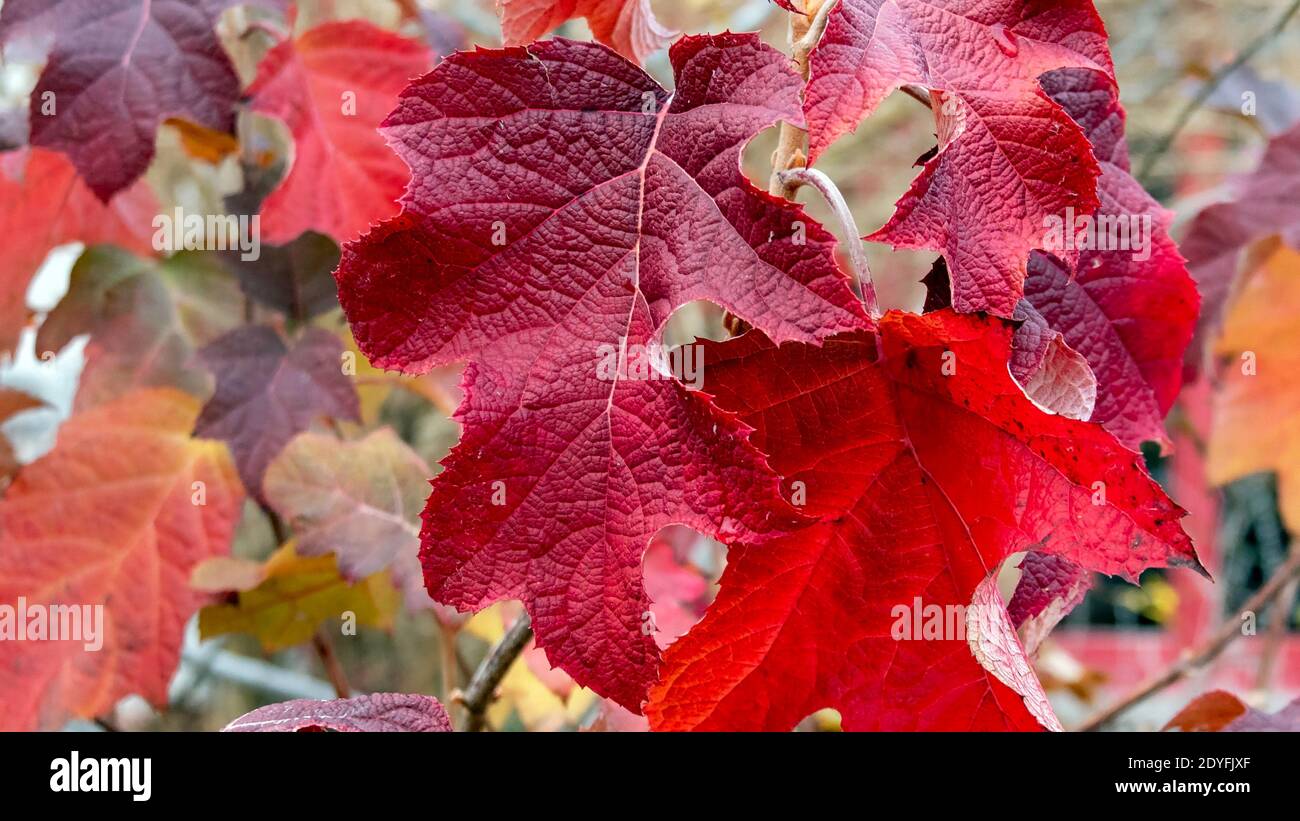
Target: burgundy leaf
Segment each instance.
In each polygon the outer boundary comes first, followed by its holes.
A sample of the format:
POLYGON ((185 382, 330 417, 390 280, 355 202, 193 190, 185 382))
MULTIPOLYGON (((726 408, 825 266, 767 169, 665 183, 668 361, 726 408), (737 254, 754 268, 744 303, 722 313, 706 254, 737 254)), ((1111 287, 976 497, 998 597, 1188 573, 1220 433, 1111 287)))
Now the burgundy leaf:
POLYGON ((234 106, 240 91, 240 82, 212 27, 216 18, 234 0, 7 0, 0 12, 0 43, 50 48, 48 62, 31 96, 31 144, 58 150, 68 155, 91 190, 104 202, 144 174, 154 154, 155 131, 162 120, 178 116, 223 133, 234 128, 234 106))
POLYGON ((1025 298, 1091 365, 1098 383, 1096 409, 1091 416, 1134 450, 1147 440, 1168 445, 1163 422, 1182 385, 1183 356, 1194 329, 1200 301, 1195 286, 1167 229, 1173 216, 1155 202, 1129 173, 1128 156, 1123 140, 1124 112, 1118 101, 1118 91, 1108 77, 1090 70, 1055 71, 1043 79, 1044 88, 1086 129, 1101 158, 1102 175, 1097 186, 1101 205, 1091 217, 1095 248, 1078 250, 1077 273, 1056 258, 1036 251, 1030 259, 1025 298))
POLYGON ((222 732, 306 732, 319 731, 356 732, 452 732, 452 727, 444 707, 435 699, 428 696, 409 694, 379 693, 345 699, 325 700, 300 699, 264 706, 235 719, 224 728, 222 732))
POLYGON ((320 415, 359 422, 359 400, 353 383, 342 371, 343 346, 339 338, 322 329, 309 328, 291 350, 272 328, 246 325, 224 335, 197 353, 200 360, 216 377, 216 392, 203 408, 195 428, 196 435, 223 440, 230 446, 242 480, 251 494, 260 496, 263 476, 269 463, 297 433, 303 431, 320 415))
POLYGON ((798 122, 800 81, 787 58, 748 35, 685 37, 670 50, 678 87, 672 94, 605 46, 556 39, 521 48, 456 54, 407 89, 384 131, 414 171, 402 214, 346 248, 337 274, 341 300, 361 349, 377 366, 414 372, 466 358, 462 441, 445 461, 424 515, 422 560, 434 600, 472 610, 502 599, 523 598, 547 657, 582 683, 636 711, 659 665, 654 636, 642 631, 649 608, 640 567, 648 541, 663 526, 682 523, 713 537, 759 540, 797 520, 779 496, 775 479, 745 439, 745 428, 667 373, 668 360, 651 352, 674 309, 695 299, 710 299, 779 339, 812 341, 867 321, 833 259, 834 239, 797 206, 756 190, 739 171, 740 150, 756 133, 783 118, 798 122), (628 352, 645 367, 615 368, 622 352, 628 352))
POLYGON ((1092 583, 1092 572, 1062 556, 1036 551, 1029 551, 1019 565, 1022 574, 1008 607, 1010 619, 1019 632, 1027 652, 1032 653, 1051 630, 1083 600, 1092 583))

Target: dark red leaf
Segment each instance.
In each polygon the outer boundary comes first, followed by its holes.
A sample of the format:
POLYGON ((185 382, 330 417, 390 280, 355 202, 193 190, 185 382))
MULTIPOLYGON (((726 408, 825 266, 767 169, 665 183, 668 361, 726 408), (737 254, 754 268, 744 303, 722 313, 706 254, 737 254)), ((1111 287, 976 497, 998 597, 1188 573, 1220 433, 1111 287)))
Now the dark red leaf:
POLYGON ((654 637, 642 631, 648 606, 640 565, 648 541, 661 527, 678 522, 722 539, 779 532, 792 518, 742 426, 662 371, 601 373, 600 365, 623 350, 648 353, 674 309, 697 298, 712 300, 779 339, 809 341, 865 325, 865 317, 833 260, 834 239, 797 206, 756 190, 739 171, 740 150, 757 132, 783 118, 799 121, 799 79, 788 59, 747 34, 684 38, 670 50, 678 87, 670 94, 639 69, 600 45, 551 39, 527 48, 455 54, 408 89, 384 130, 414 172, 401 215, 346 248, 337 276, 341 299, 360 347, 377 366, 416 372, 467 357, 462 442, 445 461, 424 516, 423 561, 432 598, 468 610, 505 598, 523 598, 547 657, 580 682, 636 711, 657 671, 654 637))
POLYGON ((304 321, 338 308, 336 286, 332 274, 339 261, 340 253, 338 245, 327 236, 308 231, 286 246, 264 246, 257 260, 242 260, 239 250, 224 253, 225 263, 238 277, 241 290, 250 298, 279 312, 294 320, 304 321))
POLYGON ((1123 141, 1124 112, 1118 101, 1118 91, 1108 77, 1093 71, 1056 71, 1044 78, 1043 87, 1086 129, 1100 156, 1102 173, 1098 186, 1100 206, 1091 218, 1096 239, 1107 246, 1078 251, 1077 273, 1070 270, 1056 258, 1036 251, 1031 258, 1024 297, 1073 348, 1085 356, 1097 377, 1097 406, 1092 416, 1131 448, 1138 449, 1144 440, 1168 445, 1163 422, 1182 385, 1183 354, 1191 339, 1199 308, 1199 296, 1176 245, 1167 232, 1173 216, 1159 205, 1128 172, 1128 153, 1123 141))
POLYGON ((178 116, 219 132, 233 131, 234 105, 239 96, 240 82, 212 27, 218 14, 235 0, 7 0, 0 12, 0 45, 50 46, 48 62, 31 97, 31 144, 55 149, 68 155, 91 190, 104 202, 143 175, 154 154, 155 131, 162 120, 178 116))
POLYGON ((1055 68, 1082 67, 1113 73, 1104 28, 1091 0, 1055 2, 965 0, 937 3, 926 0, 841 0, 830 13, 827 29, 811 56, 811 78, 805 100, 813 161, 839 136, 856 128, 891 92, 909 83, 931 90, 940 148, 901 200, 893 218, 870 238, 899 247, 933 249, 946 255, 954 284, 953 304, 959 311, 987 311, 1010 318, 1021 295, 1028 253, 1041 245, 1045 219, 1070 207, 1087 214, 1095 207, 1096 162, 1078 126, 1039 89, 1038 78, 1055 68))

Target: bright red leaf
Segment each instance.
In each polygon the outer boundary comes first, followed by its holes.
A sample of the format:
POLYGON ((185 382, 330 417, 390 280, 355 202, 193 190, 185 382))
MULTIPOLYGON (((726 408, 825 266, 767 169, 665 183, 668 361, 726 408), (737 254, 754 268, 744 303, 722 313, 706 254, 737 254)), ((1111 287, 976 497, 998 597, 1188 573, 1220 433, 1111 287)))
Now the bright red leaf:
POLYGON ((273 48, 260 63, 257 77, 248 90, 253 110, 283 120, 294 139, 294 157, 285 180, 269 195, 262 208, 263 240, 275 244, 287 244, 309 229, 346 241, 363 233, 375 222, 394 215, 408 176, 404 164, 387 148, 377 128, 408 81, 430 69, 433 57, 426 46, 363 21, 327 22, 273 48))
POLYGON ((432 598, 467 610, 508 598, 523 598, 547 656, 580 682, 636 711, 659 664, 654 638, 641 630, 649 607, 639 567, 649 538, 667 524, 683 523, 714 537, 757 540, 790 519, 770 474, 745 439, 744 428, 667 374, 669 361, 653 353, 660 329, 679 305, 707 297, 779 339, 807 341, 865 325, 865 317, 833 260, 834 239, 797 206, 758 191, 739 172, 740 150, 753 135, 782 118, 798 121, 800 82, 788 59, 748 35, 684 37, 670 51, 678 86, 672 94, 604 46, 553 39, 527 48, 455 54, 409 88, 385 125, 386 135, 415 172, 400 215, 346 248, 337 276, 343 305, 361 348, 377 366, 415 372, 467 357, 462 442, 445 461, 425 513, 422 557, 432 598))
POLYGON ((578 17, 585 17, 595 39, 613 48, 626 57, 640 64, 650 54, 667 44, 677 34, 658 23, 648 0, 497 0, 498 11, 502 19, 503 39, 506 46, 522 46, 539 39, 568 20, 578 17))
POLYGON ((1085 67, 1112 72, 1104 28, 1090 0, 1043 3, 1020 0, 841 0, 831 12, 826 30, 811 58, 811 78, 805 100, 813 161, 839 136, 853 129, 893 91, 909 83, 931 89, 940 146, 897 207, 892 219, 870 238, 900 247, 938 250, 947 257, 954 284, 953 304, 959 311, 988 311, 1010 318, 1021 295, 1028 253, 1041 245, 1045 219, 1070 207, 1087 214, 1095 207, 1096 164, 1081 130, 1038 87, 1039 76, 1063 67, 1085 67))
POLYGON ((1146 473, 1141 460, 1098 426, 1043 413, 1029 403, 1006 369, 1013 329, 1003 322, 941 311, 920 316, 892 313, 882 320, 879 335, 855 334, 829 339, 821 349, 795 342, 777 347, 757 334, 703 346, 716 403, 755 428, 751 441, 771 459, 791 493, 802 489, 819 524, 762 546, 733 545, 719 596, 699 625, 670 648, 646 711, 656 729, 787 729, 817 709, 836 707, 846 729, 1028 729, 1055 724, 996 591, 996 572, 1011 554, 1032 548, 1101 572, 1133 579, 1147 567, 1200 565, 1178 521, 1183 514, 1146 473), (906 640, 904 631, 937 613, 952 628, 956 605, 966 608, 965 637, 953 629, 926 640, 906 640), (1096 482, 1108 489, 1103 503, 1095 503, 1096 482))

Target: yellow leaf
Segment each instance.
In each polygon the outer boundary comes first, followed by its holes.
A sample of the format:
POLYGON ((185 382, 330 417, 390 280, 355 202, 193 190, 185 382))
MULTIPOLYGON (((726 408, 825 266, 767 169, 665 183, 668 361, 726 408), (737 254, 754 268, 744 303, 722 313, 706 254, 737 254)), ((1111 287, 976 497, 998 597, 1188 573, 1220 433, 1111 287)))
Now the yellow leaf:
MULTIPOLYGON (((199 625, 203 639, 230 633, 244 633, 256 636, 267 653, 308 641, 323 622, 353 613, 357 624, 389 629, 400 604, 400 597, 386 572, 377 573, 351 585, 340 574, 333 554, 309 559, 298 556, 290 540, 261 566, 261 582, 251 589, 235 592, 235 602, 211 605, 200 610, 199 625)), ((209 565, 196 568, 191 582, 202 584, 222 577, 223 568, 209 565)), ((248 574, 226 572, 226 582, 238 585, 248 574)))

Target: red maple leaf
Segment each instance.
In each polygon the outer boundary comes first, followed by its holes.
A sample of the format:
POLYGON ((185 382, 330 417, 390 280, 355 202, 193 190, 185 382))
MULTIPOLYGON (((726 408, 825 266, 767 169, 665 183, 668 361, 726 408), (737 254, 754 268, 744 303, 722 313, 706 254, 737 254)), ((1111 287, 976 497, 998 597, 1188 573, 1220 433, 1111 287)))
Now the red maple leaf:
POLYGON ((1073 207, 1082 214, 1095 209, 1096 164, 1080 128, 1039 89, 1038 77, 1057 68, 1084 67, 1112 73, 1104 28, 1091 0, 1049 3, 978 0, 841 0, 831 12, 826 29, 811 57, 811 77, 805 100, 812 160, 874 110, 887 95, 907 83, 930 89, 940 144, 885 226, 868 238, 901 247, 938 250, 947 257, 954 284, 953 304, 960 311, 987 311, 1010 318, 1021 295, 1028 253, 1041 245, 1045 219, 1073 207))
MULTIPOLYGON (((1054 330, 1089 361, 1098 381, 1097 404, 1090 420, 1101 423, 1122 442, 1136 450, 1144 440, 1168 445, 1163 422, 1182 385, 1184 351, 1192 337, 1199 309, 1198 291, 1168 230, 1173 216, 1159 205, 1131 175, 1124 129, 1125 115, 1112 80, 1097 71, 1062 70, 1044 76, 1043 88, 1085 129, 1100 163, 1099 208, 1085 220, 1090 226, 1092 248, 1078 251, 1077 274, 1052 255, 1033 252, 1024 296, 1054 330)), ((1065 228, 1077 234, 1081 225, 1065 228)))
POLYGON ((497 0, 498 11, 502 19, 503 41, 506 46, 526 45, 552 31, 568 20, 579 17, 585 18, 595 39, 613 48, 626 57, 641 64, 649 54, 668 43, 677 33, 664 27, 656 20, 649 0, 497 0))
POLYGON ((1183 514, 1147 474, 1139 458, 1098 426, 1038 411, 1006 371, 1013 328, 1005 322, 942 310, 922 316, 889 313, 877 334, 840 335, 819 348, 793 342, 778 347, 757 334, 703 346, 716 403, 753 427, 752 442, 767 455, 793 497, 802 492, 817 525, 764 545, 732 547, 718 598, 698 626, 670 648, 646 711, 656 729, 787 729, 817 709, 834 706, 848 729, 1026 729, 1056 725, 995 589, 997 572, 1009 555, 1032 548, 1094 570, 1133 579, 1147 567, 1200 565, 1178 521, 1183 514), (911 627, 923 620, 928 640, 916 640, 911 627), (1108 490, 1102 504, 1094 503, 1097 482, 1108 490), (946 629, 931 635, 934 612, 946 629))
MULTIPOLYGON (((31 144, 60 150, 69 156, 88 185, 103 202, 142 176, 154 155, 155 133, 160 122, 171 117, 182 117, 219 132, 230 133, 235 125, 234 105, 239 96, 240 81, 212 26, 219 14, 238 0, 8 0, 0 13, 0 44, 50 48, 49 58, 30 100, 31 144)), ((280 0, 261 0, 261 5, 284 6, 280 0)))
MULTIPOLYGON (((1062 217, 1055 253, 1031 252, 1024 296, 1013 318, 1022 321, 1013 344, 1012 374, 1026 387, 1037 378, 1053 335, 1084 357, 1096 376, 1096 404, 1084 418, 1101 423, 1127 446, 1137 450, 1145 440, 1167 445, 1163 422, 1182 385, 1184 353, 1195 329, 1199 300, 1196 287, 1168 230, 1172 218, 1131 175, 1124 130, 1125 114, 1118 100, 1118 90, 1107 76, 1095 71, 1070 69, 1050 73, 1041 80, 1046 91, 1084 128, 1096 151, 1102 171, 1098 187, 1100 204, 1094 213, 1072 212, 1062 217)), ((928 287, 927 310, 950 304, 948 275, 940 263, 925 280, 928 287)))
POLYGON ((273 48, 260 63, 257 76, 248 91, 254 110, 285 121, 294 139, 294 158, 285 180, 269 195, 262 208, 263 239, 274 244, 287 244, 309 229, 344 240, 363 234, 374 222, 394 215, 408 176, 404 164, 386 147, 377 128, 407 82, 430 68, 432 55, 424 45, 362 21, 327 22, 273 48))
POLYGON ((783 118, 799 121, 799 79, 788 59, 748 35, 684 37, 669 52, 678 85, 672 94, 605 46, 552 39, 529 47, 455 54, 404 92, 384 131, 414 172, 400 215, 346 248, 337 276, 342 303, 360 346, 376 365, 416 372, 467 357, 462 441, 445 461, 424 516, 422 559, 432 598, 468 610, 505 598, 523 598, 548 658, 584 684, 636 711, 655 676, 659 653, 642 617, 649 610, 640 565, 649 538, 667 524, 686 524, 714 537, 758 539, 792 519, 759 455, 745 442, 745 428, 668 374, 673 370, 655 347, 661 328, 678 305, 707 297, 778 339, 810 342, 868 322, 833 260, 834 239, 797 206, 758 191, 739 171, 740 150, 757 132, 783 118))

